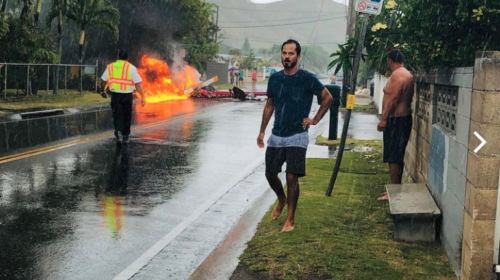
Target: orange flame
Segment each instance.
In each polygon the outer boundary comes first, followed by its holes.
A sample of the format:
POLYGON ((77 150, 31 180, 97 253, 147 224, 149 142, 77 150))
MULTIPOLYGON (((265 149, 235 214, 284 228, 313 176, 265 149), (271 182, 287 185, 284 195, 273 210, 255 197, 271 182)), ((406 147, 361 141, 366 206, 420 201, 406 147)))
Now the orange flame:
POLYGON ((181 67, 176 67, 175 69, 171 69, 165 61, 145 55, 141 58, 141 67, 138 68, 138 71, 143 80, 142 84, 147 104, 148 103, 156 103, 169 100, 186 99, 190 97, 189 93, 184 95, 183 91, 198 84, 200 75, 196 69, 186 63, 181 67))
POLYGON ((157 104, 149 103, 144 107, 143 107, 138 103, 135 104, 134 109, 134 123, 144 123, 152 121, 166 120, 178 115, 188 114, 196 111, 196 106, 192 99, 186 99, 175 102, 173 102, 155 103, 157 104))

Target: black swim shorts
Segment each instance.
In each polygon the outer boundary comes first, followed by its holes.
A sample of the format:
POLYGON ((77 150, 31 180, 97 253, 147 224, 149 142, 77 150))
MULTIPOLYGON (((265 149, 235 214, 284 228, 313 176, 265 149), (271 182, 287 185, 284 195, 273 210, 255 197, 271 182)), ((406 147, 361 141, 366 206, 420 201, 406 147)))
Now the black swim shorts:
POLYGON ((282 166, 286 161, 286 173, 298 175, 298 177, 302 177, 306 175, 305 171, 306 167, 305 161, 306 159, 306 153, 307 149, 299 147, 267 147, 266 154, 266 173, 276 174, 282 172, 282 166))
POLYGON ((383 133, 384 149, 384 154, 383 161, 386 163, 403 163, 407 144, 410 137, 411 132, 412 128, 412 116, 398 117, 391 117, 388 119, 386 127, 383 133))

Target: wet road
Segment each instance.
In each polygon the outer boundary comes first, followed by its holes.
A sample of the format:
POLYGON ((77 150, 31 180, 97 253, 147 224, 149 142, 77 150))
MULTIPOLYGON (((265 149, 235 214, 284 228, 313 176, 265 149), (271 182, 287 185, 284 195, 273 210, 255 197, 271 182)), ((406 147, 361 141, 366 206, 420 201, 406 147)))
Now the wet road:
MULTIPOLYGON (((209 254, 238 220, 268 189, 264 175, 264 149, 258 149, 256 143, 264 102, 247 101, 191 99, 137 107, 130 144, 118 150, 110 132, 80 141, 77 145, 6 163, 0 165, 0 279, 186 279, 209 254)), ((310 130, 311 141, 328 128, 328 113, 322 122, 310 130)), ((330 153, 326 146, 313 151, 317 155, 330 153)), ((313 104, 312 116, 319 105, 313 104)), ((266 135, 270 135, 271 124, 266 135)))
MULTIPOLYGON (((128 147, 117 149, 113 138, 106 138, 0 165, 0 279, 112 279, 121 273, 134 275, 138 259, 145 254, 152 254, 173 240, 225 194, 262 165, 264 150, 257 148, 255 141, 259 127, 264 102, 225 102, 192 99, 183 101, 172 101, 162 113, 147 108, 137 111, 138 123, 163 119, 172 120, 151 127, 133 131, 128 147)), ((247 207, 245 198, 235 210, 242 211, 247 207)), ((195 270, 196 264, 186 263, 184 271, 195 270)), ((181 253, 189 255, 199 253, 196 247, 181 253)), ((169 278, 161 271, 156 271, 158 278, 169 278)), ((220 213, 219 221, 225 222, 224 213, 220 213)), ((259 181, 259 190, 266 186, 259 181)), ((243 198, 253 197, 248 192, 243 198)), ((217 239, 209 241, 217 245, 217 239)))

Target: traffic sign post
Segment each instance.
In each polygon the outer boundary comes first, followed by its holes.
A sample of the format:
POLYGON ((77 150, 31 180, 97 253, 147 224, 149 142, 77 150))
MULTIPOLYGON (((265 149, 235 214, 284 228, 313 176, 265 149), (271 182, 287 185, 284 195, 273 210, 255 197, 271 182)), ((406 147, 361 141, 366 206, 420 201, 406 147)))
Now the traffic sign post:
POLYGON ((356 0, 355 5, 355 10, 361 13, 364 13, 378 15, 380 14, 383 6, 383 0, 356 0))
MULTIPOLYGON (((352 80, 350 86, 351 91, 348 96, 347 106, 346 107, 347 111, 344 119, 344 123, 339 150, 337 154, 337 159, 333 171, 329 185, 326 192, 326 196, 331 196, 336 180, 340 167, 343 155, 351 113, 354 108, 355 98, 354 91, 355 93, 355 87, 357 83, 357 77, 361 55, 364 45, 366 31, 369 19, 369 14, 363 15, 363 20, 361 29, 358 41, 357 51, 355 56, 354 61, 352 72, 352 80)), ((363 1, 364 4, 369 1, 363 1)), ((360 2, 363 0, 359 0, 356 2, 360 2)), ((382 1, 383 0, 379 0, 381 4, 382 1)))

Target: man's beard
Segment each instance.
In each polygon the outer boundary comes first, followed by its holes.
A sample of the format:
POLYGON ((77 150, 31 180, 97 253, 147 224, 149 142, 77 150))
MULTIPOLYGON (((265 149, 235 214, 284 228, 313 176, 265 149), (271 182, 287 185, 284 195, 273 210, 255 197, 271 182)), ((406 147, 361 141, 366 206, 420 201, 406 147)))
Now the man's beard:
POLYGON ((282 60, 282 64, 286 70, 289 70, 293 68, 297 65, 297 61, 295 61, 291 62, 290 60, 286 59, 287 60, 282 60), (286 63, 288 64, 285 64, 286 63))

